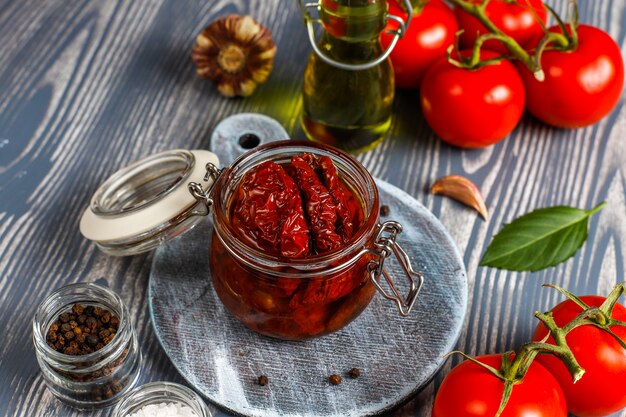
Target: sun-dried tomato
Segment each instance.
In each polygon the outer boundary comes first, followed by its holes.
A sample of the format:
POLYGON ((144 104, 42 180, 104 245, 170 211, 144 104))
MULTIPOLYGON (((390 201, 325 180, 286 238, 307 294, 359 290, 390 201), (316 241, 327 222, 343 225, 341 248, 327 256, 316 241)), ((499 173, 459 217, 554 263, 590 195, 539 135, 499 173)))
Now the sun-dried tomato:
POLYGON ((354 288, 360 284, 360 277, 353 277, 349 275, 339 275, 341 276, 321 279, 312 279, 298 289, 290 300, 289 305, 292 309, 303 305, 305 306, 332 302, 348 294, 354 288))
POLYGON ((337 220, 337 208, 331 196, 307 161, 301 156, 292 156, 291 163, 295 170, 296 182, 304 197, 306 212, 308 216, 310 228, 314 238, 315 248, 318 253, 324 253, 340 247, 342 243, 341 236, 336 233, 335 228, 335 223, 337 220))
POLYGON ((269 160, 248 172, 243 178, 235 196, 235 206, 232 217, 233 225, 247 242, 258 249, 270 254, 279 254, 286 257, 296 258, 306 256, 309 250, 309 229, 304 214, 299 190, 294 181, 281 166, 269 160))
POLYGON ((342 237, 344 243, 349 241, 355 233, 355 223, 358 227, 361 221, 359 217, 362 212, 353 194, 348 191, 343 183, 341 183, 337 170, 330 157, 326 156, 319 156, 317 161, 324 184, 329 191, 337 207, 338 221, 337 231, 342 237))

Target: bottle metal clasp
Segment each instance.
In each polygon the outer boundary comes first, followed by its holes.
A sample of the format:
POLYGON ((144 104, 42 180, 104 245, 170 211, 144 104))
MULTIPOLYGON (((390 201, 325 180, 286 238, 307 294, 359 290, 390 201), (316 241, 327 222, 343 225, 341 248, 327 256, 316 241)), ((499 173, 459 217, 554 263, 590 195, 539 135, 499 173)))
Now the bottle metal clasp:
POLYGON ((206 190, 203 189, 202 184, 195 182, 188 183, 188 189, 191 194, 206 210, 206 212, 197 214, 208 215, 210 212, 213 204, 212 193, 218 178, 222 171, 214 163, 206 163, 206 173, 203 178, 203 182, 211 181, 206 190))
POLYGON ((318 14, 321 7, 320 1, 303 3, 303 0, 298 0, 299 8, 304 17, 311 46, 318 57, 328 64, 344 70, 357 71, 366 70, 374 67, 385 61, 389 56, 400 38, 404 36, 412 18, 413 10, 410 0, 402 0, 407 11, 406 23, 400 16, 387 14, 386 18, 393 20, 398 23, 398 28, 394 30, 388 30, 387 33, 393 35, 393 39, 381 56, 369 62, 361 64, 348 64, 337 61, 324 54, 317 44, 315 37, 315 32, 314 23, 320 23, 321 19, 312 16, 311 10, 315 10, 318 14))
POLYGON ((400 314, 406 317, 411 311, 424 282, 424 278, 420 273, 413 270, 409 257, 396 240, 398 234, 402 232, 402 225, 394 221, 386 221, 380 227, 375 240, 372 252, 378 255, 378 259, 374 259, 369 262, 368 267, 370 274, 370 279, 384 298, 395 301, 400 314), (401 295, 388 272, 384 268, 385 260, 394 253, 405 274, 409 283, 409 290, 405 298, 401 295), (388 285, 391 290, 391 293, 384 289, 380 282, 380 276, 383 276, 388 285))

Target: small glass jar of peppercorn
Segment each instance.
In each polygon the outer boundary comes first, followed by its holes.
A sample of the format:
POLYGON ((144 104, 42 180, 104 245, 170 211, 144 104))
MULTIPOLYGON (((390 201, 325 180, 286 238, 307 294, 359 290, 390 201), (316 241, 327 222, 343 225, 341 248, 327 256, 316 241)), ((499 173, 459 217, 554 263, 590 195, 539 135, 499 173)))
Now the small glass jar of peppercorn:
POLYGON ((119 296, 109 289, 92 283, 80 283, 66 286, 52 293, 39 305, 33 320, 33 338, 36 354, 45 382, 54 395, 71 406, 82 409, 92 409, 110 406, 135 385, 138 377, 141 363, 141 353, 139 349, 135 330, 131 322, 128 310, 119 296))

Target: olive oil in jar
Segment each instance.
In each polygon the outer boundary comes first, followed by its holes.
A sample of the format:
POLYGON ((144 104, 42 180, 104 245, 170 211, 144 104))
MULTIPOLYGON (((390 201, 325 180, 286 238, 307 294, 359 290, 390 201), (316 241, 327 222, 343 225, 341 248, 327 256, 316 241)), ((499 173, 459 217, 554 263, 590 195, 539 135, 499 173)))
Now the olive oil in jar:
MULTIPOLYGON (((383 139, 391 124, 394 93, 394 82, 393 69, 388 58, 376 65, 365 69, 344 69, 334 65, 314 51, 310 57, 305 71, 303 85, 303 111, 302 124, 305 132, 310 140, 334 146, 352 152, 361 152, 371 149, 383 139)), ((325 30, 317 48, 332 61, 356 66, 372 62, 383 54, 378 38, 386 23, 386 2, 367 0, 322 0, 320 7, 320 18, 325 30)))

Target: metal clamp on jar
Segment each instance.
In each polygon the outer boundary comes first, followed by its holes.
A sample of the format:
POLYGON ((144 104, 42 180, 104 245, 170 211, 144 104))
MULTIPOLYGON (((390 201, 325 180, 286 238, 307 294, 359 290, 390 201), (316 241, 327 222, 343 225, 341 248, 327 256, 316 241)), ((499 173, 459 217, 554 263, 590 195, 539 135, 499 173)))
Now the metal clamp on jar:
POLYGON ((181 235, 211 213, 214 227, 210 255, 210 269, 215 290, 227 309, 251 329, 269 336, 296 340, 328 334, 346 325, 361 313, 369 303, 377 288, 385 298, 395 301, 401 315, 409 314, 423 283, 423 277, 412 269, 410 260, 396 240, 402 229, 401 224, 391 221, 380 224, 378 191, 374 180, 362 164, 348 154, 328 146, 288 140, 276 142, 267 141, 263 144, 242 155, 229 166, 219 170, 217 155, 207 151, 167 151, 147 158, 119 171, 99 188, 81 221, 81 232, 107 253, 115 255, 129 255, 149 250, 168 240, 181 235), (329 252, 300 258, 287 258, 266 253, 242 239, 232 222, 232 208, 235 194, 242 179, 251 170, 268 161, 286 165, 292 156, 304 153, 330 158, 338 171, 339 177, 353 193, 363 212, 363 221, 350 239, 342 246, 329 252), (396 257, 409 284, 407 296, 401 295, 392 278, 385 270, 385 262, 392 254, 396 257), (381 277, 387 282, 388 290, 384 288, 381 277))

